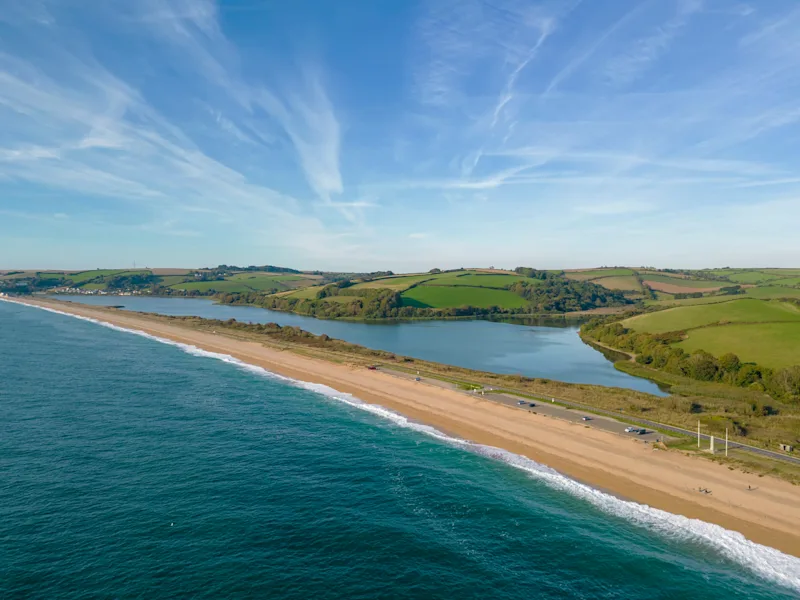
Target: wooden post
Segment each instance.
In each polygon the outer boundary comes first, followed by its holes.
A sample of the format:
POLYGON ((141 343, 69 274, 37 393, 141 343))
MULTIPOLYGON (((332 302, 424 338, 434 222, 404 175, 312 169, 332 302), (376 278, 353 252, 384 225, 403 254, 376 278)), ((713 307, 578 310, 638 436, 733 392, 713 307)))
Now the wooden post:
POLYGON ((697 433, 697 445, 699 449, 701 445, 700 440, 700 420, 698 420, 697 433))
POLYGON ((725 456, 728 457, 728 428, 726 428, 725 447, 725 456))
POLYGON ((713 454, 715 453, 715 438, 712 434, 712 436, 710 436, 710 453, 713 454))

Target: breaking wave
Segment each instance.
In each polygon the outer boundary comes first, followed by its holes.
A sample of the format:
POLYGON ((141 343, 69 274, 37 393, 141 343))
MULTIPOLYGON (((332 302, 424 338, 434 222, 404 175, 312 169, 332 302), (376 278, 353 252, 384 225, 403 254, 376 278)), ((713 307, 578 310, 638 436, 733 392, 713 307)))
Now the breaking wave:
POLYGON ((324 385, 301 381, 279 375, 257 366, 246 363, 230 355, 207 351, 197 347, 102 321, 49 308, 1 299, 6 301, 31 307, 97 324, 110 329, 135 335, 176 347, 193 356, 216 359, 252 373, 314 392, 390 421, 398 426, 421 433, 453 446, 496 460, 523 471, 552 488, 582 499, 598 509, 669 538, 700 544, 712 548, 724 557, 741 565, 759 576, 800 592, 800 558, 785 554, 773 548, 752 542, 739 533, 717 525, 671 513, 645 505, 621 499, 569 478, 551 468, 519 455, 495 447, 478 444, 448 435, 430 426, 415 422, 382 406, 366 403, 351 395, 343 393, 324 385))

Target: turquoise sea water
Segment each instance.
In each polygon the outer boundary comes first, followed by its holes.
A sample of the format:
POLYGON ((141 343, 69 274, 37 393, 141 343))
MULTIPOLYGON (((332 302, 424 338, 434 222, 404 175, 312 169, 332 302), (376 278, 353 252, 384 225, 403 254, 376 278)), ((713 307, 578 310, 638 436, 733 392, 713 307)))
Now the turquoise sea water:
POLYGON ((0 302, 0 598, 625 598, 784 599, 800 595, 800 561, 713 526, 648 509, 587 488, 535 463, 492 449, 466 444, 336 392, 281 379, 226 358, 33 308, 0 302))

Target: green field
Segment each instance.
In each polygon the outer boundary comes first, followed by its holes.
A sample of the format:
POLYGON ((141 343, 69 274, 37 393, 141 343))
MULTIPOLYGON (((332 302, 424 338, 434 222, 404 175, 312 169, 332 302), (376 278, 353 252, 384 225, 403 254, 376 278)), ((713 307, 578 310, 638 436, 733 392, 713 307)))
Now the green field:
POLYGON ((637 273, 643 277, 652 275, 668 277, 681 279, 683 278, 687 278, 687 275, 680 273, 674 273, 661 271, 645 270, 641 270, 637 273))
POLYGON ((612 276, 591 280, 591 282, 611 290, 634 291, 639 292, 643 291, 637 279, 633 276, 612 276))
POLYGON ((701 349, 718 357, 731 351, 746 362, 753 362, 774 368, 780 368, 800 364, 800 323, 778 323, 738 324, 697 329, 690 332, 687 339, 677 345, 688 352, 701 349))
POLYGON ((633 275, 634 271, 627 268, 609 268, 607 269, 595 269, 580 271, 565 272, 564 276, 569 279, 578 280, 589 280, 604 277, 617 277, 633 275))
POLYGON ((527 303, 522 297, 506 290, 471 287, 433 286, 421 285, 402 293, 403 304, 407 306, 439 308, 456 308, 464 306, 471 306, 481 308, 487 308, 493 306, 497 306, 508 309, 525 307, 527 303))
POLYGON ((294 298, 305 299, 312 299, 316 298, 316 294, 325 286, 316 285, 298 289, 294 291, 278 293, 277 295, 294 298))
POLYGON ((244 272, 240 273, 237 273, 226 278, 228 280, 240 280, 251 281, 257 279, 267 279, 277 281, 282 281, 286 282, 291 281, 306 281, 310 279, 309 277, 295 274, 285 274, 261 272, 244 272))
POLYGON ((747 289, 745 293, 750 297, 763 299, 780 298, 800 298, 800 289, 788 287, 782 287, 774 285, 772 286, 761 286, 747 289))
POLYGON ((451 275, 451 273, 446 273, 437 275, 431 274, 396 276, 381 278, 356 284, 351 288, 356 289, 391 289, 401 291, 406 289, 415 284, 428 280, 434 279, 438 277, 451 275))
POLYGON ((159 277, 161 285, 170 287, 169 286, 187 281, 187 277, 183 275, 166 275, 159 277))
POLYGON ((675 299, 669 295, 659 292, 656 293, 660 296, 658 300, 645 300, 645 306, 671 307, 676 306, 687 306, 707 304, 715 304, 740 299, 746 297, 745 295, 738 295, 732 296, 728 295, 710 296, 705 296, 698 298, 675 299))
POLYGON ((756 284, 772 280, 781 278, 781 275, 770 274, 757 271, 747 271, 730 275, 727 277, 730 281, 741 284, 756 284))
POLYGON ((664 283, 675 286, 689 288, 687 291, 724 287, 726 286, 726 282, 673 277, 662 275, 647 275, 642 278, 646 282, 664 283))
POLYGON ((800 269, 793 268, 779 269, 767 268, 759 269, 760 271, 765 273, 778 275, 782 277, 800 277, 800 269))
POLYGON ((247 292, 253 290, 246 286, 243 282, 239 281, 219 280, 221 281, 192 281, 185 283, 181 283, 170 286, 172 289, 190 291, 196 290, 202 292, 216 291, 217 292, 247 292))
POLYGON ((300 275, 259 272, 245 272, 232 275, 223 280, 213 281, 184 281, 186 277, 174 276, 168 276, 163 278, 178 277, 178 282, 171 284, 165 284, 174 289, 190 291, 194 290, 205 292, 213 290, 218 292, 243 293, 253 291, 267 291, 276 289, 283 291, 290 290, 299 285, 310 283, 314 281, 305 276, 300 275))
POLYGON ((73 273, 68 277, 77 285, 87 282, 99 277, 122 275, 149 274, 149 270, 110 269, 109 269, 97 269, 99 270, 86 271, 78 273, 73 273))
POLYGON ((456 274, 447 274, 444 276, 439 276, 424 285, 443 286, 471 286, 476 287, 503 288, 519 281, 526 281, 534 284, 539 280, 523 277, 518 275, 469 273, 460 275, 456 274))
POLYGON ((662 333, 692 329, 717 323, 740 322, 760 322, 791 321, 800 322, 800 308, 790 304, 773 301, 765 301, 753 299, 742 299, 713 304, 678 307, 636 316, 623 321, 624 325, 634 330, 649 333, 662 333))
POLYGON ((770 282, 774 285, 781 286, 800 286, 800 277, 792 277, 790 278, 783 278, 770 282))

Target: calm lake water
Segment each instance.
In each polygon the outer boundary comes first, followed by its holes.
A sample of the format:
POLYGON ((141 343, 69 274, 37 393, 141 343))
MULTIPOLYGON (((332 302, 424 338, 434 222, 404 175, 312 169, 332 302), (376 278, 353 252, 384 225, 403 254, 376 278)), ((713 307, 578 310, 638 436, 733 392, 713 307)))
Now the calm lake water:
POLYGON ((352 343, 411 357, 477 370, 545 378, 575 383, 583 383, 632 389, 662 396, 666 395, 655 383, 617 371, 610 360, 580 339, 576 324, 564 327, 520 325, 480 320, 423 321, 392 323, 371 323, 324 320, 254 307, 219 305, 208 299, 99 296, 75 296, 56 296, 64 300, 104 306, 122 306, 129 310, 177 316, 195 316, 220 319, 234 318, 243 322, 263 323, 272 322, 299 327, 314 334, 323 334, 352 343))

